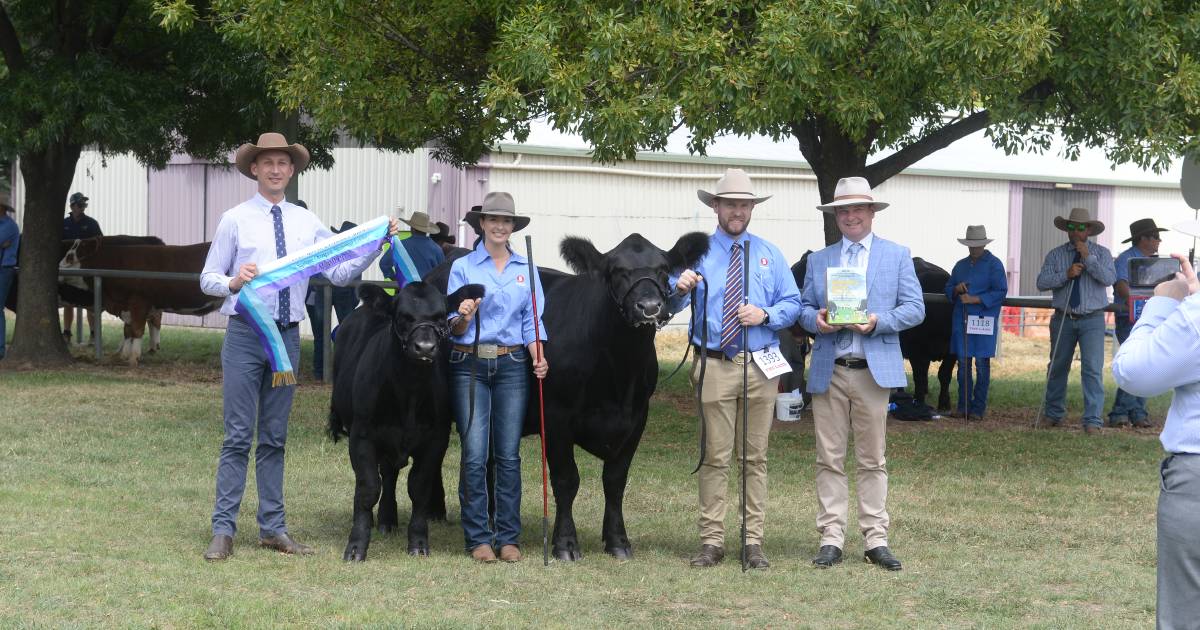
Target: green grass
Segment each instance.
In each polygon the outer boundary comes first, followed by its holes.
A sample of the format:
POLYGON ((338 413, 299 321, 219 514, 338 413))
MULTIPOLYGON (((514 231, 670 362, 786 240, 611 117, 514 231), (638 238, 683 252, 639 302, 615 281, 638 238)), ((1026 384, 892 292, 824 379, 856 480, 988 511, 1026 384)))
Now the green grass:
MULTIPOLYGON (((603 554, 598 536, 603 505, 597 460, 581 454, 583 484, 575 509, 585 560, 542 567, 540 553, 541 498, 537 439, 524 440, 524 547, 529 559, 516 565, 475 565, 463 553, 455 496, 450 497, 451 522, 432 526, 430 558, 408 558, 402 536, 374 536, 368 562, 353 566, 340 560, 350 523, 353 480, 343 442, 333 444, 322 434, 329 388, 302 381, 291 419, 286 485, 289 529, 319 550, 313 558, 286 557, 255 547, 253 467, 232 559, 211 565, 200 558, 208 539, 215 463, 221 439, 219 334, 164 330, 163 351, 136 369, 85 360, 68 372, 18 372, 0 369, 0 420, 6 431, 0 447, 0 627, 267 627, 668 626, 1002 628, 1147 628, 1154 618, 1156 472, 1160 451, 1154 432, 1113 431, 1092 439, 1073 429, 1028 430, 1042 382, 1040 372, 1014 374, 993 384, 998 420, 969 426, 960 421, 895 424, 889 432, 891 545, 906 567, 895 575, 861 564, 861 539, 847 539, 847 564, 823 572, 808 565, 816 545, 811 421, 778 426, 772 437, 766 550, 774 566, 769 571, 745 574, 731 561, 712 570, 690 570, 685 559, 696 550, 695 421, 686 380, 678 376, 658 394, 627 493, 626 517, 636 559, 619 563, 603 554)), ((456 487, 457 441, 442 472, 451 495, 456 487)), ((727 519, 729 550, 736 550, 737 520, 733 509, 727 519)), ((1153 401, 1152 410, 1161 419, 1166 397, 1153 401)))

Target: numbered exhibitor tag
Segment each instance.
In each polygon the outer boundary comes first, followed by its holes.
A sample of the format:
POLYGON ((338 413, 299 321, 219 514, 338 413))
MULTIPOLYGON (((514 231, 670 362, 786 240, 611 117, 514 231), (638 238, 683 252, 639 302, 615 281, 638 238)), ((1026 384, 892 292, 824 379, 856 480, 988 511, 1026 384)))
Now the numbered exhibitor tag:
POLYGON ((995 317, 968 316, 967 323, 967 334, 974 335, 985 335, 990 336, 994 335, 995 317))
POLYGON ((792 371, 791 366, 782 355, 779 350, 779 345, 774 345, 752 353, 753 360, 768 379, 773 378, 792 371))

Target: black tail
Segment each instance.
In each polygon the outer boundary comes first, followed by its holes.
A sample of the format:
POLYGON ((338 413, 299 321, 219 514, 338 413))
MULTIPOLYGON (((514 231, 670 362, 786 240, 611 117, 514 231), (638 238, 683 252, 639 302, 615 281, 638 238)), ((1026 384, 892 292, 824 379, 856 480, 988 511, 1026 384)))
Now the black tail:
POLYGON ((337 442, 341 436, 347 436, 349 435, 344 426, 331 407, 328 417, 328 422, 327 433, 332 441, 337 442))

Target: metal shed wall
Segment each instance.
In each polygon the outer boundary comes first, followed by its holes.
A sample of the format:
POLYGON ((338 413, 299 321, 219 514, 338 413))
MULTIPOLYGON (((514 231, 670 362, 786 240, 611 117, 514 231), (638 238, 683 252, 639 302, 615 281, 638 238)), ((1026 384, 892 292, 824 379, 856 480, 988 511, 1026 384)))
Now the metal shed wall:
MULTIPOLYGON (((148 184, 147 169, 130 155, 111 156, 103 159, 98 151, 83 150, 81 154, 70 189, 71 193, 82 192, 90 198, 87 213, 98 221, 105 234, 146 235, 148 220, 147 189, 148 184)), ((26 183, 20 175, 19 169, 13 168, 16 175, 11 196, 11 203, 18 212, 18 221, 23 224, 26 183)), ((63 204, 63 217, 70 211, 65 198, 63 204)))

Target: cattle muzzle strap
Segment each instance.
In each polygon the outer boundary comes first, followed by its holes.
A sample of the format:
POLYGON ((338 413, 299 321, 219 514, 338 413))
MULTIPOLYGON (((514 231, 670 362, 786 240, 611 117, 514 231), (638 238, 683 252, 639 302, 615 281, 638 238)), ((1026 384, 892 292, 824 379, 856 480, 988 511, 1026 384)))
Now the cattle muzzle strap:
MULTIPOLYGON (((613 292, 610 284, 608 290, 609 294, 619 309, 623 310, 625 301, 638 284, 648 281, 654 284, 663 303, 659 313, 661 314, 666 307, 666 303, 671 292, 667 283, 658 278, 648 275, 638 277, 633 281, 620 299, 613 292)), ((656 330, 661 330, 668 322, 670 318, 662 318, 655 314, 654 319, 654 323, 656 330)))

